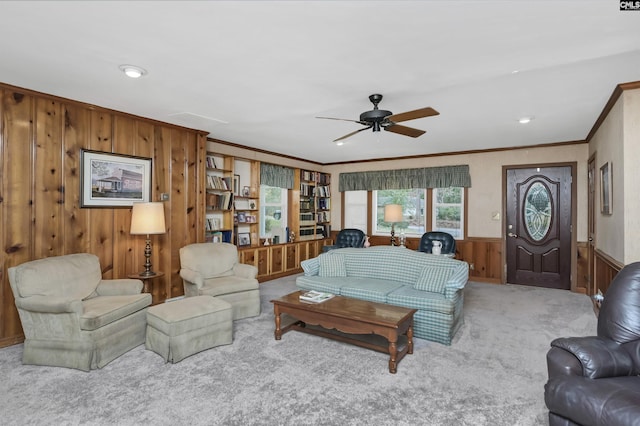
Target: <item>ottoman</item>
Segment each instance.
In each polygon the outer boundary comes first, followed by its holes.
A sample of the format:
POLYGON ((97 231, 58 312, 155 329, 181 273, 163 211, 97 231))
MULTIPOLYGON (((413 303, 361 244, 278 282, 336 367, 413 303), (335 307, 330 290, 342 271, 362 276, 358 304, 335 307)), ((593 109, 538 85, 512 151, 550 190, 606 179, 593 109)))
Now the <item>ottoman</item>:
POLYGON ((204 350, 221 345, 232 343, 232 309, 230 304, 223 300, 209 296, 196 296, 149 307, 147 311, 146 349, 151 350, 162 356, 168 362, 176 363, 189 356, 204 350))

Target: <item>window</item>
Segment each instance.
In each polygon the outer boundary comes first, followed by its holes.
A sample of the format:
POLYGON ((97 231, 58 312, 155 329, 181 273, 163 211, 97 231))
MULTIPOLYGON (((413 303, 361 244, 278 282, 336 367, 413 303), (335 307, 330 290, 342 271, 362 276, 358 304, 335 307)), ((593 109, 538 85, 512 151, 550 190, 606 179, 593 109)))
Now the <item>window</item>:
POLYGON ((464 192, 463 188, 455 187, 449 188, 435 188, 432 192, 432 206, 433 204, 432 219, 433 223, 432 230, 446 232, 452 235, 457 239, 464 239, 464 192))
POLYGON ((267 238, 272 236, 272 231, 276 228, 286 229, 287 225, 287 218, 288 204, 287 189, 284 188, 261 185, 260 190, 260 238, 267 238))
POLYGON ((399 204, 403 206, 403 221, 395 224, 395 234, 404 233, 408 236, 418 237, 428 230, 448 232, 458 239, 464 238, 464 219, 465 215, 464 204, 464 188, 458 187, 450 188, 418 189, 384 190, 372 191, 374 211, 372 212, 373 230, 374 234, 390 234, 391 224, 384 221, 384 206, 388 204, 399 204))
POLYGON ((373 213, 374 234, 390 234, 391 228, 391 224, 384 221, 384 206, 388 204, 399 204, 403 206, 403 222, 396 223, 394 228, 396 233, 403 232, 408 235, 422 235, 425 231, 425 217, 424 215, 425 189, 404 189, 402 190, 385 190, 373 191, 374 200, 373 205, 377 207, 373 213))

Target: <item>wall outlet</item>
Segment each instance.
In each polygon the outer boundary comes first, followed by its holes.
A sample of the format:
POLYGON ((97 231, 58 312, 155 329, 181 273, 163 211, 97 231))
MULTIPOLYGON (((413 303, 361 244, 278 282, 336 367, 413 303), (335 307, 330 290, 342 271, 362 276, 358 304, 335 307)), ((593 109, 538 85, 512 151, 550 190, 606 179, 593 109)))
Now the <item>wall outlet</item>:
POLYGON ((475 264, 473 263, 472 262, 469 266, 470 270, 475 270, 475 264))

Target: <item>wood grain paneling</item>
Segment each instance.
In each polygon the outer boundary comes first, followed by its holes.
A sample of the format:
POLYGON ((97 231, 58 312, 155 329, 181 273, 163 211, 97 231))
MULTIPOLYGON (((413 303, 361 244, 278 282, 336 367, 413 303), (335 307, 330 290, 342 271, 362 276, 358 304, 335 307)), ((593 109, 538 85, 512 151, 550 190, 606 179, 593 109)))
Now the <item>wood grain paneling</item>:
POLYGON ((199 173, 206 142, 205 133, 22 89, 0 84, 0 232, 3 249, 0 255, 0 347, 22 341, 22 332, 6 272, 7 268, 35 259, 72 253, 85 252, 96 254, 100 259, 104 279, 121 278, 143 269, 144 236, 129 235, 131 208, 80 208, 81 150, 85 149, 152 158, 152 200, 158 200, 160 192, 171 195, 165 206, 167 234, 152 236, 154 269, 165 272, 164 277, 154 280, 152 289, 155 302, 183 294, 182 282, 179 276, 179 248, 202 238, 204 222, 200 216, 204 202, 199 173))

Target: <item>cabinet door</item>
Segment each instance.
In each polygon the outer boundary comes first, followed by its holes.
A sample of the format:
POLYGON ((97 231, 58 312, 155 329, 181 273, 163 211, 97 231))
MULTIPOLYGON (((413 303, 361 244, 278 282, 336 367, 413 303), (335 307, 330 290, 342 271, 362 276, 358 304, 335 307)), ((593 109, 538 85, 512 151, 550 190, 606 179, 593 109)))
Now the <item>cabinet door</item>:
POLYGON ((284 250, 282 244, 277 246, 270 246, 270 257, 269 261, 270 265, 270 274, 275 274, 284 272, 284 250))
POLYGON ((289 244, 285 245, 286 254, 285 261, 286 259, 285 266, 285 270, 290 271, 299 268, 299 259, 298 255, 299 249, 299 244, 289 244))

